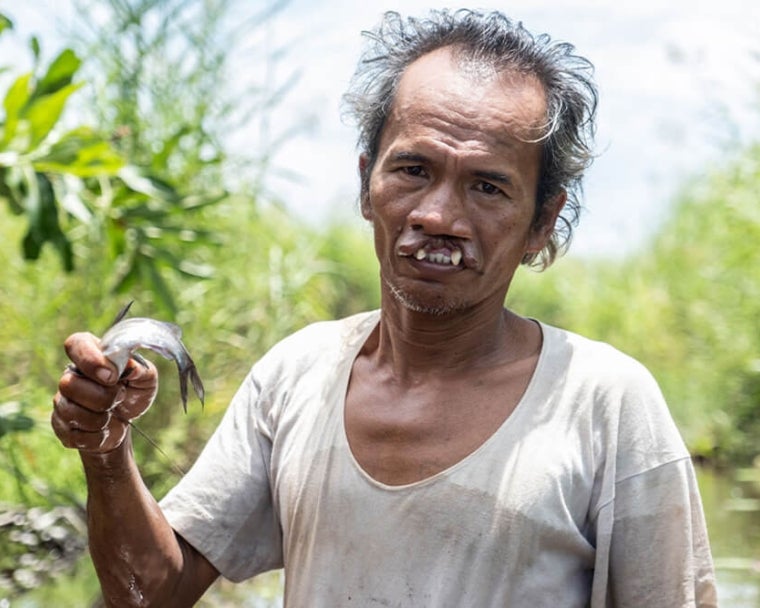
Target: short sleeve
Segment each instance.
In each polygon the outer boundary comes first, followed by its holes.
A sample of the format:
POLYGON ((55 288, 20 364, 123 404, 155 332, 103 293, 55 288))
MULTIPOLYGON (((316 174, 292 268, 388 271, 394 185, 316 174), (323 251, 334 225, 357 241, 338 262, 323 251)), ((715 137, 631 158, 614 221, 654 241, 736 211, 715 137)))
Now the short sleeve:
POLYGON ((615 490, 615 501, 604 508, 613 510, 612 535, 609 550, 608 607, 644 606, 651 608, 716 608, 717 601, 712 561, 700 497, 693 468, 689 458, 684 458, 618 481, 615 490))
POLYGON ((235 395, 221 422, 190 471, 159 503, 172 528, 209 560, 226 579, 240 581, 265 571, 282 567, 282 536, 280 524, 273 504, 270 477, 272 439, 267 417, 267 408, 258 386, 254 368, 235 395))

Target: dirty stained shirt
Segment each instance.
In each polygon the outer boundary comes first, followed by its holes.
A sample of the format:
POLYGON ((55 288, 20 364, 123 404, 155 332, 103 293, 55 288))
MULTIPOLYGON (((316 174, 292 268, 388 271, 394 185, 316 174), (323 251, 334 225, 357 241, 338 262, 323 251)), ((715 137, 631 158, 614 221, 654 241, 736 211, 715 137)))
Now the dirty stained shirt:
POLYGON ((534 375, 514 412, 482 446, 454 466, 420 482, 392 487, 372 479, 353 458, 345 436, 343 410, 352 362, 380 318, 378 311, 312 325, 285 339, 255 364, 194 467, 160 503, 170 523, 227 578, 238 582, 270 569, 286 567, 285 606, 334 608, 343 606, 572 608, 717 606, 712 564, 700 499, 691 462, 654 379, 640 364, 609 346, 542 324, 543 345, 534 375))

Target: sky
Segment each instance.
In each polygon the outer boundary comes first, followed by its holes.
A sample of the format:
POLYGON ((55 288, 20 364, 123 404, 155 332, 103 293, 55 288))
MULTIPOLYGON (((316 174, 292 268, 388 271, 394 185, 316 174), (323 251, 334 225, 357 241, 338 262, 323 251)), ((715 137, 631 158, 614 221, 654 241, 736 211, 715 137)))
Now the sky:
MULTIPOLYGON (((760 137, 760 3, 743 0, 668 0, 609 1, 602 0, 515 0, 509 4, 482 1, 468 8, 500 9, 535 33, 548 32, 553 38, 569 42, 595 64, 600 97, 597 136, 598 157, 586 176, 583 214, 570 252, 583 256, 619 256, 646 245, 646 239, 666 219, 677 191, 727 161, 738 148, 760 137)), ((266 148, 268 142, 297 123, 308 125, 279 149, 273 160, 275 169, 266 180, 267 188, 299 216, 315 223, 334 217, 356 217, 357 157, 354 128, 341 120, 340 98, 346 88, 362 46, 360 32, 375 25, 385 9, 421 16, 427 9, 462 6, 421 0, 358 2, 354 0, 292 0, 265 28, 266 41, 285 50, 276 65, 277 77, 297 71, 300 79, 268 119, 268 130, 237 134, 232 146, 266 148)), ((7 10, 16 21, 19 35, 53 33, 51 15, 65 26, 72 14, 68 0, 13 4, 12 9, 0 0, 0 11, 7 10)), ((241 57, 238 77, 243 84, 252 72, 241 57)))

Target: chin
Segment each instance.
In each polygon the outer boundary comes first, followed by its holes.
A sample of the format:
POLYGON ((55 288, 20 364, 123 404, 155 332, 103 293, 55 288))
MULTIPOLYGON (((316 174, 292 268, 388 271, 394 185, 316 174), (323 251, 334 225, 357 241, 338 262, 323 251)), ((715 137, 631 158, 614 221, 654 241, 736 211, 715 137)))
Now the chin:
POLYGON ((386 281, 386 283, 395 300, 408 310, 417 313, 440 317, 467 310, 470 307, 466 303, 449 300, 439 296, 432 296, 427 298, 423 298, 409 293, 398 287, 386 281))

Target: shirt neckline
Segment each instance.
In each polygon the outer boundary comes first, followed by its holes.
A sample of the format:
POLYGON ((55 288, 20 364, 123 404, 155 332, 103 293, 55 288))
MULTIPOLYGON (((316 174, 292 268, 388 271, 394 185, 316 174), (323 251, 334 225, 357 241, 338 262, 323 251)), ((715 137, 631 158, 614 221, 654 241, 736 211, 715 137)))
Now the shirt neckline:
POLYGON ((355 360, 361 349, 380 321, 380 310, 369 312, 345 343, 342 362, 344 367, 340 378, 338 396, 339 423, 340 429, 338 434, 339 448, 346 455, 352 466, 369 484, 379 489, 390 492, 408 491, 426 486, 448 477, 474 460, 503 434, 516 424, 516 420, 525 415, 530 408, 526 405, 532 401, 541 384, 539 379, 545 375, 545 370, 551 349, 550 344, 553 338, 549 327, 535 319, 530 319, 538 324, 542 334, 542 344, 537 363, 526 388, 512 412, 494 431, 491 435, 474 450, 458 461, 435 474, 408 484, 392 485, 381 482, 369 474, 356 459, 350 446, 345 426, 345 413, 348 384, 355 360))

